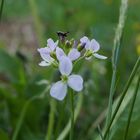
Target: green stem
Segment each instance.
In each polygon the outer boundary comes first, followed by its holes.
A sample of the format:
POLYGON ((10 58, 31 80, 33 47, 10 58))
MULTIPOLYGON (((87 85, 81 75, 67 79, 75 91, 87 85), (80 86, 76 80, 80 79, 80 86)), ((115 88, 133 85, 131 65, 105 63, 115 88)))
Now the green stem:
POLYGON ((53 131, 54 122, 54 118, 56 106, 56 101, 53 99, 51 99, 50 106, 50 110, 49 119, 48 128, 45 138, 45 140, 51 140, 52 132, 53 132, 52 129, 53 131))
POLYGON ((0 12, 0 23, 1 21, 2 13, 4 5, 4 0, 1 1, 0 12))
POLYGON ((107 124, 108 124, 110 120, 112 115, 112 111, 113 99, 114 94, 115 90, 116 76, 116 69, 114 69, 113 72, 111 84, 110 91, 109 101, 108 110, 107 120, 107 124))
POLYGON ((138 79, 136 86, 134 94, 132 101, 132 103, 129 114, 126 128, 125 133, 124 140, 127 140, 127 137, 129 128, 132 115, 134 106, 136 99, 139 87, 140 83, 140 73, 138 79))
POLYGON ((57 126, 56 127, 55 136, 55 140, 57 138, 59 133, 61 129, 61 127, 64 117, 64 109, 66 105, 66 100, 64 100, 63 104, 62 102, 61 111, 59 113, 60 115, 57 126))
POLYGON ((71 90, 70 95, 70 100, 71 114, 71 124, 70 137, 70 138, 68 139, 73 140, 74 124, 74 99, 73 90, 71 90))
POLYGON ((85 58, 85 56, 81 56, 80 58, 75 61, 73 67, 80 61, 85 58))
POLYGON ((111 119, 110 120, 110 121, 107 127, 104 135, 104 140, 106 138, 112 124, 119 109, 124 98, 131 83, 140 65, 140 56, 139 56, 135 65, 127 82, 121 95, 119 102, 118 101, 117 107, 116 107, 111 119))
MULTIPOLYGON (((80 93, 77 100, 77 104, 74 112, 74 122, 75 122, 77 118, 79 113, 80 113, 81 106, 82 106, 83 99, 83 95, 84 94, 80 93)), ((68 134, 70 130, 71 126, 71 119, 70 119, 64 129, 60 134, 58 138, 55 140, 64 140, 65 138, 68 134)))

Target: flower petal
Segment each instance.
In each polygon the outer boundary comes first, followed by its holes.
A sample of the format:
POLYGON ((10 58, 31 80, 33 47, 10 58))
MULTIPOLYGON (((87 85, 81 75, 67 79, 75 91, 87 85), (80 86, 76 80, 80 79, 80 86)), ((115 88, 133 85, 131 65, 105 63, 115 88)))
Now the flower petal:
POLYGON ((84 44, 88 42, 89 41, 88 37, 85 36, 81 38, 80 41, 83 45, 84 44))
POLYGON ((83 88, 83 78, 79 75, 70 75, 68 78, 68 83, 69 87, 70 87, 74 90, 78 92, 82 90, 83 88))
POLYGON ((50 95, 56 99, 61 101, 62 100, 65 98, 67 91, 67 85, 61 81, 56 82, 54 85, 53 84, 50 90, 50 95))
POLYGON ((47 61, 48 63, 50 61, 51 57, 50 56, 50 52, 51 50, 47 47, 43 48, 38 49, 38 51, 40 54, 43 60, 47 61))
POLYGON ((80 53, 76 48, 72 48, 74 49, 71 49, 68 55, 68 57, 69 57, 71 61, 73 61, 79 58, 80 57, 80 53))
POLYGON ((99 54, 97 53, 92 54, 97 58, 102 59, 107 59, 107 57, 99 54))
POLYGON ((88 50, 90 49, 90 43, 91 45, 90 41, 88 41, 85 46, 85 49, 88 50))
POLYGON ((63 50, 64 49, 62 49, 58 47, 56 49, 56 55, 58 60, 60 61, 60 60, 62 56, 66 56, 63 50))
POLYGON ((53 51, 54 51, 58 44, 58 40, 56 43, 50 38, 47 40, 47 46, 49 46, 52 52, 53 51))
POLYGON ((48 66, 52 64, 45 61, 41 61, 39 64, 39 66, 48 66))
POLYGON ((97 52, 100 48, 100 46, 98 42, 94 39, 92 39, 90 43, 90 49, 94 51, 95 52, 97 52))
POLYGON ((72 63, 70 59, 68 59, 70 58, 66 56, 62 56, 61 59, 60 63, 59 64, 59 69, 62 75, 67 75, 67 76, 71 73, 72 69, 72 63))

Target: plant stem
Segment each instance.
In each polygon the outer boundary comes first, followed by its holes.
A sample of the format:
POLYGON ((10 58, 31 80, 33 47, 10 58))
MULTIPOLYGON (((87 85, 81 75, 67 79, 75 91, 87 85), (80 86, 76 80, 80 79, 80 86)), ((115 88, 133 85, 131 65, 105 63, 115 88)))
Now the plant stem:
POLYGON ((59 113, 60 115, 57 126, 56 127, 55 136, 55 140, 57 138, 59 133, 61 129, 60 130, 61 126, 62 122, 63 122, 64 116, 64 110, 65 112, 64 108, 66 107, 66 100, 64 100, 63 104, 62 102, 61 111, 59 113))
MULTIPOLYGON (((120 48, 122 37, 123 30, 125 22, 126 17, 127 5, 128 1, 127 0, 123 0, 121 1, 120 12, 118 25, 116 29, 114 41, 113 51, 112 60, 112 65, 113 71, 111 83, 109 98, 108 111, 106 121, 106 127, 107 127, 109 123, 112 116, 112 112, 113 98, 115 92, 116 76, 117 70, 117 66, 119 55, 120 48)), ((109 130, 108 133, 107 139, 109 139, 109 130)))
POLYGON ((132 115, 134 106, 136 99, 139 87, 140 83, 140 73, 139 75, 136 86, 134 93, 133 100, 132 98, 132 103, 129 114, 126 128, 125 133, 124 140, 127 140, 127 137, 129 128, 132 115))
POLYGON ((49 119, 48 128, 45 138, 45 140, 51 140, 52 132, 54 124, 54 117, 56 105, 56 101, 53 99, 51 99, 50 104, 50 108, 49 119))
POLYGON ((69 139, 72 140, 73 140, 73 136, 74 126, 74 99, 73 90, 71 90, 70 95, 70 100, 71 114, 71 126, 70 135, 69 139))
MULTIPOLYGON (((75 122, 77 118, 81 108, 83 100, 83 95, 84 94, 80 93, 77 100, 77 104, 74 112, 74 122, 75 122)), ((71 119, 70 119, 65 127, 63 131, 62 131, 57 139, 58 140, 64 140, 65 138, 68 134, 70 130, 71 126, 71 119)))
POLYGON ((119 101, 116 108, 115 109, 115 110, 109 123, 107 127, 104 135, 104 140, 106 138, 112 124, 119 109, 124 98, 131 83, 140 65, 140 56, 139 56, 132 71, 130 76, 126 84, 122 93, 119 101))
POLYGON ((1 21, 2 13, 4 5, 4 0, 1 1, 0 12, 0 23, 1 21))

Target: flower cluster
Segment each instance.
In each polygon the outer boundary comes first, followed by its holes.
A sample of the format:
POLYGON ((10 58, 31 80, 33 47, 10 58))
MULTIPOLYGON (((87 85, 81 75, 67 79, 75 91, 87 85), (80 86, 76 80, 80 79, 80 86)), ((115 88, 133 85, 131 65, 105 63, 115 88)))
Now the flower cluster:
POLYGON ((68 89, 68 87, 72 88, 74 91, 79 92, 83 89, 83 79, 80 75, 72 74, 72 71, 74 63, 82 58, 84 58, 88 60, 93 56, 100 59, 105 59, 108 57, 98 54, 97 52, 99 51, 100 47, 99 43, 94 39, 90 40, 87 38, 89 37, 83 36, 77 44, 72 40, 73 41, 67 41, 69 40, 64 41, 65 39, 66 38, 61 38, 63 39, 63 43, 61 40, 59 41, 54 42, 51 38, 47 40, 47 46, 43 48, 38 49, 38 51, 40 54, 43 60, 38 64, 41 66, 48 66, 52 65, 57 68, 58 68, 61 74, 61 80, 53 84, 50 90, 50 95, 56 99, 59 100, 63 100, 65 97, 67 93, 68 89))

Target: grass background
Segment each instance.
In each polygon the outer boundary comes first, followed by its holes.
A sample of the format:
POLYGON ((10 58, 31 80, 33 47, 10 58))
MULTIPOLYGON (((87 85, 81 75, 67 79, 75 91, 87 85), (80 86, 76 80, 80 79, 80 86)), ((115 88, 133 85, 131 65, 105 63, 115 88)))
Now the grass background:
MULTIPOLYGON (((24 107, 27 101, 31 99, 33 96, 40 95, 42 91, 46 88, 46 85, 38 85, 37 83, 41 80, 57 81, 55 77, 58 77, 58 72, 51 68, 42 68, 37 65, 40 60, 40 57, 36 50, 39 47, 44 47, 46 43, 47 38, 57 39, 56 31, 70 31, 69 39, 73 38, 78 39, 85 35, 96 39, 100 42, 102 50, 99 52, 109 57, 106 61, 101 61, 93 58, 92 61, 87 61, 78 65, 75 70, 83 76, 85 81, 85 89, 83 95, 83 100, 82 105, 75 128, 75 139, 95 139, 98 132, 94 128, 96 120, 101 113, 104 119, 104 113, 103 113, 107 106, 112 72, 111 61, 113 42, 116 26, 118 22, 120 2, 120 0, 112 1, 114 0, 70 0, 72 1, 64 0, 39 0, 41 1, 33 0, 5 0, 3 9, 2 20, 0 24, 0 139, 5 140, 11 139, 17 124, 21 111, 24 107)), ((140 4, 140 0, 129 0, 129 5, 126 22, 124 30, 119 61, 117 76, 118 82, 115 95, 115 99, 118 97, 124 86, 127 80, 137 58, 140 54, 140 18, 139 14, 140 4)), ((17 140, 43 140, 46 134, 50 109, 50 97, 49 92, 46 92, 46 96, 41 100, 36 100, 31 102, 25 114, 17 140)), ((52 139, 56 139, 56 138, 67 123, 69 118, 69 101, 67 96, 65 105, 66 107, 62 110, 64 102, 57 102, 57 107, 55 113, 55 122, 56 130, 54 127, 52 139), (62 123, 60 126, 58 122, 62 123)), ((140 139, 139 133, 140 127, 138 108, 136 106, 136 122, 137 126, 133 128, 134 132, 130 139, 134 138, 137 134, 136 140, 140 139)), ((117 139, 120 140, 122 138, 116 137, 119 132, 119 124, 118 126, 114 126, 115 128, 111 135, 117 139)), ((126 113, 122 111, 120 119, 121 124, 125 123, 124 119, 121 118, 126 113)), ((103 119, 100 120, 101 124, 104 124, 103 119)), ((133 92, 133 87, 129 94, 133 92)), ((76 105, 77 98, 77 94, 76 97, 75 103, 76 105)), ((129 103, 130 99, 125 102, 129 103)))

